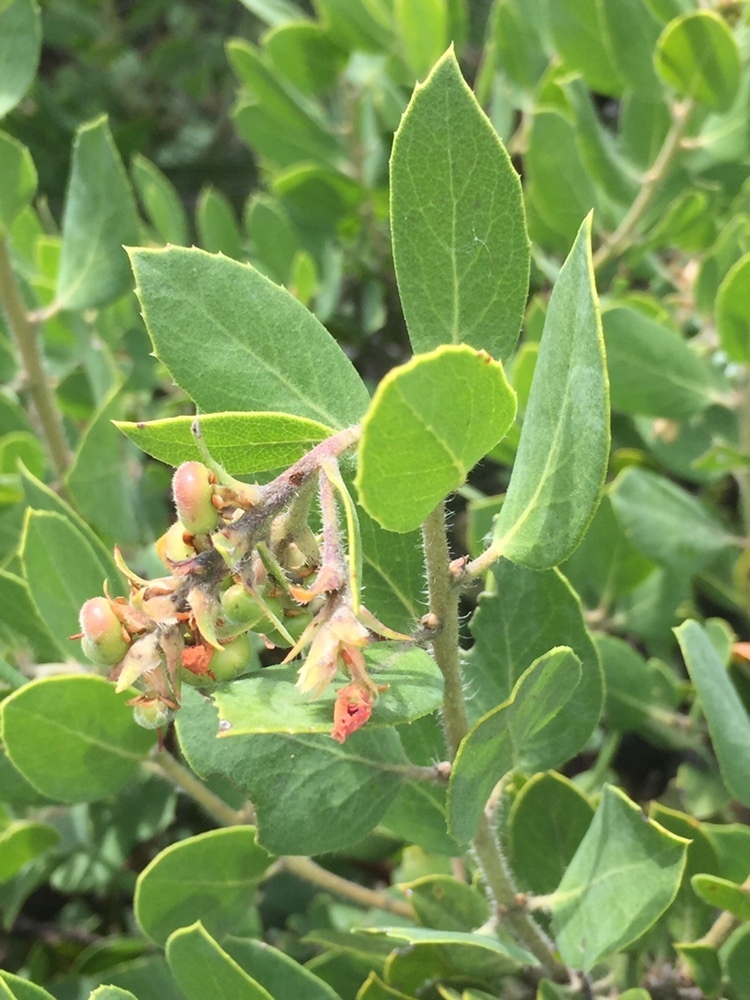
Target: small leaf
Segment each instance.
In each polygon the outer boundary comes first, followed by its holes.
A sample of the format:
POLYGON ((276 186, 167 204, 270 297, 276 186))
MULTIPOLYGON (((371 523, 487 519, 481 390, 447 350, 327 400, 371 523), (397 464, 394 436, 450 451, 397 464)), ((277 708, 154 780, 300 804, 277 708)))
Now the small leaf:
POLYGON ((41 45, 41 21, 38 7, 34 0, 11 0, 0 5, 0 118, 6 114, 19 103, 33 82, 38 64, 41 45))
POLYGON ((361 509, 358 511, 363 554, 363 590, 366 606, 378 619, 396 631, 409 633, 427 609, 424 599, 424 563, 421 534, 417 532, 398 533, 385 531, 361 509))
POLYGON ((288 955, 263 941, 248 938, 230 937, 223 942, 224 951, 240 968, 273 997, 279 1000, 283 998, 299 997, 305 1000, 340 1000, 336 993, 323 981, 288 955))
POLYGON ((76 655, 76 650, 64 639, 57 640, 51 634, 45 619, 33 599, 27 582, 21 577, 0 569, 0 605, 3 609, 4 624, 11 634, 22 639, 34 653, 37 663, 57 662, 76 655))
MULTIPOLYGON (((425 927, 387 927, 365 928, 367 932, 385 936, 394 941, 404 942, 410 946, 410 950, 416 951, 427 946, 437 945, 444 949, 447 957, 453 945, 456 953, 461 953, 464 962, 473 960, 477 962, 484 958, 491 957, 497 964, 496 975, 507 974, 517 970, 520 965, 538 965, 537 960, 521 947, 509 941, 501 941, 497 938, 472 933, 436 930, 425 927)), ((440 976, 440 968, 435 968, 436 978, 440 976)), ((405 945, 396 945, 400 950, 405 945)))
POLYGON ((106 117, 102 116, 78 129, 73 148, 71 171, 66 196, 62 227, 62 243, 60 265, 55 296, 57 305, 62 309, 77 310, 103 306, 118 298, 130 289, 132 281, 123 245, 137 242, 137 213, 130 185, 109 129, 106 117))
POLYGON ((126 705, 127 695, 118 696, 106 681, 99 677, 80 675, 64 675, 46 678, 29 683, 6 698, 2 704, 2 736, 10 761, 34 787, 52 799, 70 803, 94 801, 114 794, 131 780, 155 741, 155 734, 139 727, 133 721, 131 708, 126 705))
MULTIPOLYGON (((336 695, 332 685, 315 700, 297 688, 298 665, 266 668, 257 675, 219 688, 214 696, 221 720, 220 731, 222 737, 230 738, 255 733, 313 733, 330 732, 336 695)), ((375 684, 389 686, 379 696, 367 725, 370 729, 410 722, 435 710, 442 702, 443 678, 435 662, 423 649, 390 642, 378 642, 364 651, 367 667, 375 684)))
POLYGON ((408 763, 397 734, 393 729, 361 730, 349 737, 343 747, 326 735, 256 735, 219 740, 216 709, 192 689, 183 691, 183 705, 177 716, 177 731, 183 753, 199 776, 222 775, 253 800, 257 813, 258 839, 263 846, 277 854, 317 854, 337 850, 358 842, 378 824, 405 779, 401 769, 408 763))
POLYGON ((104 985, 95 989, 89 996, 88 1000, 140 1000, 132 992, 110 985, 104 985))
POLYGON ((691 884, 697 895, 712 907, 727 911, 742 920, 750 920, 750 890, 734 882, 711 875, 697 874, 692 877, 691 884))
POLYGON ((50 993, 33 983, 0 969, 0 996, 5 1000, 56 1000, 50 993), (8 992, 2 993, 3 988, 8 992))
POLYGON ((345 53, 332 42, 326 29, 318 23, 297 21, 275 27, 263 37, 263 46, 270 57, 276 70, 303 93, 322 94, 333 86, 345 62, 345 53))
POLYGON ((391 212, 394 258, 401 299, 412 345, 416 352, 430 351, 442 343, 467 343, 504 361, 511 355, 519 333, 528 289, 529 245, 526 231, 520 181, 501 142, 464 81, 451 48, 437 64, 424 84, 418 85, 395 137, 391 163, 391 212))
POLYGON ((407 62, 415 78, 424 77, 443 52, 448 42, 448 10, 446 0, 395 0, 394 10, 395 26, 406 56, 407 62))
POLYGON ((568 965, 588 971, 602 958, 638 939, 668 907, 678 890, 685 864, 688 841, 670 833, 649 819, 617 788, 605 784, 597 813, 556 891, 546 900, 552 911, 552 928, 559 951, 568 965))
POLYGON ((447 875, 429 875, 401 885, 416 912, 419 923, 426 927, 438 930, 457 931, 470 931, 483 925, 490 916, 489 900, 476 888, 447 875))
POLYGON ((473 836, 492 789, 503 776, 513 770, 532 773, 561 765, 585 744, 597 721, 581 715, 575 696, 581 677, 581 662, 568 647, 552 650, 534 662, 518 681, 508 701, 488 713, 471 729, 460 745, 452 770, 448 791, 449 830, 458 841, 465 842, 473 836))
POLYGON ((226 196, 211 185, 207 185, 201 190, 196 207, 196 225, 202 248, 213 254, 220 253, 237 260, 242 258, 241 236, 231 203, 226 196))
POLYGON ((716 303, 716 324, 722 348, 732 360, 746 365, 750 360, 750 305, 746 291, 750 282, 750 252, 741 257, 731 268, 719 287, 716 303))
POLYGON ((0 883, 6 882, 12 878, 30 861, 59 842, 60 836, 58 830, 46 823, 18 820, 11 823, 0 831, 0 883))
POLYGON ((162 250, 135 249, 131 252, 144 318, 156 352, 174 378, 204 412, 268 410, 308 417, 336 429, 360 420, 370 397, 351 363, 324 327, 292 296, 248 265, 195 249, 169 248, 162 250))
POLYGON ((204 928, 201 922, 197 921, 191 925, 174 931, 166 944, 166 956, 171 971, 188 1000, 204 1000, 208 997, 223 1000, 274 1000, 271 994, 260 986, 251 976, 244 972, 204 928))
POLYGON ((602 490, 609 452, 609 400, 603 339, 590 260, 590 216, 584 223, 555 284, 549 305, 518 451, 507 495, 496 523, 493 547, 508 559, 534 569, 545 569, 563 562, 578 545, 595 512, 602 490))
POLYGON ((742 70, 741 56, 735 38, 724 20, 712 11, 696 11, 675 19, 668 24, 660 37, 655 54, 655 67, 662 79, 682 96, 695 99, 711 108, 726 112, 732 104, 740 85, 742 70))
MULTIPOLYGON (((11 136, 0 131, 0 233, 8 230, 18 214, 30 204, 37 187, 37 174, 33 160, 27 148, 11 136)), ((0 33, 2 30, 2 14, 0 14, 0 33)))
POLYGON ((602 33, 606 49, 612 61, 612 66, 633 92, 648 101, 658 101, 661 96, 659 79, 654 70, 653 53, 662 28, 661 24, 649 9, 646 0, 598 0, 597 7, 604 29, 602 33))
POLYGON ((188 241, 188 222, 179 194, 164 174, 149 160, 137 153, 131 164, 131 175, 140 200, 145 208, 146 215, 162 242, 177 245, 185 245, 188 241))
MULTIPOLYGON (((312 420, 284 413, 235 413, 200 414, 200 429, 211 456, 232 475, 250 474, 284 468, 292 464, 310 449, 334 432, 331 428, 312 420)), ((146 453, 169 465, 177 466, 186 461, 203 459, 191 430, 196 418, 187 415, 144 422, 115 421, 116 426, 146 453)))
POLYGON ((555 47, 567 68, 578 70, 592 90, 612 96, 620 96, 623 86, 605 46, 600 7, 596 0, 557 0, 547 6, 550 27, 555 47))
POLYGON ((255 843, 255 828, 248 826, 238 826, 206 832, 183 840, 165 849, 140 873, 136 886, 134 906, 137 921, 144 934, 162 946, 173 931, 200 918, 217 936, 229 932, 252 903, 252 896, 272 860, 266 851, 255 843))
POLYGON ((664 477, 643 469, 631 467, 623 471, 612 486, 610 493, 612 504, 628 539, 634 547, 653 560, 686 573, 694 573, 703 568, 734 543, 719 522, 713 518, 695 498, 664 477))
POLYGON ((701 705, 706 717, 711 738, 723 779, 732 795, 745 805, 750 805, 750 718, 737 691, 733 685, 707 633, 695 620, 688 620, 674 630, 681 648, 689 674, 695 686, 701 705))
POLYGON ((445 345, 390 371, 379 385, 363 423, 356 483, 363 508, 387 530, 405 532, 418 528, 443 497, 463 483, 470 469, 503 437, 513 422, 516 408, 515 394, 508 384, 501 364, 492 360, 486 353, 463 345, 445 345))

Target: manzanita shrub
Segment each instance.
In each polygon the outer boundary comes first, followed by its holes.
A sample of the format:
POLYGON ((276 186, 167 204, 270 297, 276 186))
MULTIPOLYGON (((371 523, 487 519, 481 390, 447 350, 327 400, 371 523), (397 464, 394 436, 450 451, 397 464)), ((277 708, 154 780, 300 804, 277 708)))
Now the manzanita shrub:
POLYGON ((750 997, 750 570, 750 128, 750 15, 744 3, 680 0, 496 0, 486 21, 459 0, 318 0, 315 17, 287 1, 244 0, 269 29, 257 44, 232 39, 227 54, 241 84, 233 122, 256 156, 264 188, 251 192, 241 225, 224 195, 206 188, 196 210, 197 248, 179 195, 156 165, 138 156, 127 174, 103 117, 78 128, 60 227, 37 191, 33 154, 16 137, 28 127, 42 27, 34 0, 0 4, 0 171, 0 362, 7 385, 0 399, 1 606, 0 909, 6 932, 0 994, 13 1000, 203 1000, 217 996, 251 1000, 432 1000, 750 997), (370 364, 366 336, 379 336, 383 357, 370 364), (403 315, 412 354, 398 340, 403 315))

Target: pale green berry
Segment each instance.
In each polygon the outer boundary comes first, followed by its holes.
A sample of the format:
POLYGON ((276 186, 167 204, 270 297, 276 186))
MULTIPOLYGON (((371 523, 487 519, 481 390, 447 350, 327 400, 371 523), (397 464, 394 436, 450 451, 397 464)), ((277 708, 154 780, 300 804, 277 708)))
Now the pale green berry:
POLYGON ((134 707, 134 720, 142 727, 148 729, 156 729, 167 725, 172 719, 174 714, 173 710, 159 700, 155 699, 148 702, 143 702, 137 703, 134 707))

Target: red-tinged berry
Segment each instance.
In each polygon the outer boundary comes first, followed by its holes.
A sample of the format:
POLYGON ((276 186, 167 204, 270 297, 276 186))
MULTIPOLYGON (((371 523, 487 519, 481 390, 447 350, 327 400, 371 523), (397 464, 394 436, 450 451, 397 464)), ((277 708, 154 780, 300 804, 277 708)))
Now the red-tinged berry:
POLYGON ((219 522, 219 514, 212 501, 213 491, 210 472, 206 466, 196 461, 182 463, 173 476, 173 496, 178 517, 188 534, 199 535, 208 534, 216 528, 219 522))
POLYGON ((86 656, 93 662, 100 665, 113 665, 121 661, 127 652, 129 647, 123 633, 123 628, 107 599, 103 597, 96 597, 84 602, 79 615, 80 626, 83 634, 82 648, 86 656))

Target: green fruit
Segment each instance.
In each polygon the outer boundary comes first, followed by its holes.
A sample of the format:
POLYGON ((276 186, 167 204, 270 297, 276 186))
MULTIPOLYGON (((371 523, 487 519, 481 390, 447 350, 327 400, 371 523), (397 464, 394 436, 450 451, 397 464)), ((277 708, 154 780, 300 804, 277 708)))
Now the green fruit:
POLYGON ((191 558, 196 555, 196 550, 184 541, 186 530, 182 522, 176 521, 155 543, 155 547, 158 558, 167 568, 171 568, 170 563, 174 563, 191 558))
POLYGON ((254 656, 253 644, 246 633, 238 636, 219 650, 214 653, 210 663, 210 669, 218 682, 230 681, 243 673, 251 667, 257 668, 257 661, 254 656))
POLYGON ((167 725, 172 719, 174 715, 174 711, 158 700, 154 700, 147 703, 139 703, 134 706, 134 720, 142 727, 148 729, 156 729, 167 725))
POLYGON ((212 501, 213 489, 208 468, 199 461, 184 462, 176 471, 173 477, 173 496, 178 517, 189 534, 195 535, 208 534, 216 528, 219 522, 219 514, 212 501))
POLYGON ((265 617, 265 613, 260 605, 248 592, 242 584, 232 584, 221 596, 222 613, 227 620, 227 627, 232 634, 251 628, 265 617), (231 625, 243 626, 232 631, 231 625))
POLYGON ((112 609, 108 600, 103 597, 96 597, 84 602, 79 615, 80 627, 83 634, 82 643, 83 652, 92 662, 102 665, 114 665, 122 660, 129 647, 123 635, 122 625, 112 609))

